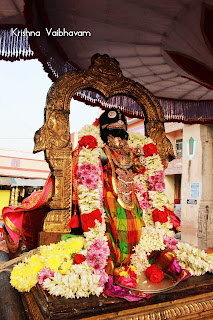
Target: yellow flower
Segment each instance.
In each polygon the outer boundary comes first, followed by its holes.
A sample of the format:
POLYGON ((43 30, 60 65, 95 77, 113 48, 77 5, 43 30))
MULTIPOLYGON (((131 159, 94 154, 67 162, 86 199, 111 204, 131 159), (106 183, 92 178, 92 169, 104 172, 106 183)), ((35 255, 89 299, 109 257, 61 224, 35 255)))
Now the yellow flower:
POLYGON ((29 264, 25 263, 18 263, 20 264, 16 265, 11 273, 11 279, 10 281, 11 285, 21 292, 28 292, 34 286, 35 286, 38 280, 37 276, 37 272, 34 271, 29 264))
POLYGON ((37 273, 38 272, 45 266, 45 262, 43 257, 37 254, 36 254, 32 256, 28 259, 28 264, 33 273, 37 273))
POLYGON ((129 268, 136 273, 136 267, 133 265, 129 265, 129 268))
POLYGON ((84 247, 85 243, 85 239, 82 237, 76 237, 68 239, 67 241, 62 241, 56 244, 52 244, 48 246, 40 246, 40 254, 36 254, 30 257, 23 262, 15 266, 11 274, 11 285, 21 292, 25 292, 30 291, 31 288, 36 285, 37 281, 38 281, 37 274, 42 268, 46 267, 50 269, 55 272, 63 274, 67 274, 71 267, 73 262, 72 258, 72 254, 77 253, 84 247))
POLYGON ((127 273, 127 271, 122 271, 118 274, 121 276, 122 276, 126 277, 127 273))
POLYGON ((59 266, 60 268, 61 260, 60 261, 59 256, 51 255, 46 261, 46 267, 50 269, 55 272, 58 271, 59 266))
POLYGON ((67 274, 73 262, 72 260, 67 260, 69 261, 64 261, 61 265, 58 271, 59 273, 63 274, 67 274))
POLYGON ((80 251, 83 247, 85 244, 85 239, 82 237, 77 237, 75 238, 71 238, 67 240, 67 244, 70 248, 72 253, 76 253, 80 251))

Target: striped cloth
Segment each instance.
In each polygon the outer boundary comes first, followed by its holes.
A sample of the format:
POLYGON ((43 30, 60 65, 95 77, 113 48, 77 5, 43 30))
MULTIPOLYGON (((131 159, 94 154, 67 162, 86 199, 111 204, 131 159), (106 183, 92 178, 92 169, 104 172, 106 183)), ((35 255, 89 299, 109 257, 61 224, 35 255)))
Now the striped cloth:
POLYGON ((106 214, 106 235, 108 239, 111 255, 115 267, 122 265, 126 265, 130 263, 130 256, 133 252, 134 246, 139 242, 141 234, 141 229, 144 225, 142 217, 142 210, 140 210, 137 201, 134 209, 130 211, 125 209, 117 202, 117 198, 113 191, 111 175, 111 169, 109 164, 104 167, 104 202, 106 214))

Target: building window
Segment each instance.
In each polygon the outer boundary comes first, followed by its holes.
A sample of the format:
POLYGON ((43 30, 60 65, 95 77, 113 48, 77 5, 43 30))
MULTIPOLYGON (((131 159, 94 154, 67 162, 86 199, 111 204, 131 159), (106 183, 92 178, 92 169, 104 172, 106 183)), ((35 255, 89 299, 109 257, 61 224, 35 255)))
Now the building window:
POLYGON ((176 147, 177 159, 181 159, 182 157, 182 151, 183 139, 177 139, 176 142, 176 147))

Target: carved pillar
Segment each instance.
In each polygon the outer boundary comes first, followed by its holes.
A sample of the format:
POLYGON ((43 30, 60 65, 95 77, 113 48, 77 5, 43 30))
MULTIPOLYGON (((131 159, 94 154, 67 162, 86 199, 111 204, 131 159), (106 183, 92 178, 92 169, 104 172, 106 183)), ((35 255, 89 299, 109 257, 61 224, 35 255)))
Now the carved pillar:
POLYGON ((205 249, 209 247, 213 247, 213 125, 201 125, 200 128, 200 134, 202 149, 202 198, 200 202, 198 213, 198 246, 205 249))
POLYGON ((43 230, 47 232, 52 232, 69 233, 70 229, 67 225, 70 219, 71 214, 72 194, 71 184, 72 178, 72 153, 71 146, 68 147, 70 148, 65 151, 59 151, 50 152, 46 151, 47 158, 53 173, 55 181, 55 192, 53 197, 50 203, 50 207, 52 210, 47 215, 44 222, 43 230))
MULTIPOLYGON (((49 204, 52 210, 47 215, 44 222, 43 229, 46 232, 69 233, 70 229, 67 225, 71 217, 72 197, 72 149, 70 137, 69 122, 69 113, 66 109, 62 108, 63 104, 59 106, 54 106, 54 102, 50 99, 49 100, 45 115, 45 124, 35 135, 35 145, 34 152, 37 152, 41 150, 45 150, 45 155, 46 159, 49 164, 54 180, 55 189, 54 194, 49 204)), ((53 95, 53 101, 54 99, 54 93, 53 95)))

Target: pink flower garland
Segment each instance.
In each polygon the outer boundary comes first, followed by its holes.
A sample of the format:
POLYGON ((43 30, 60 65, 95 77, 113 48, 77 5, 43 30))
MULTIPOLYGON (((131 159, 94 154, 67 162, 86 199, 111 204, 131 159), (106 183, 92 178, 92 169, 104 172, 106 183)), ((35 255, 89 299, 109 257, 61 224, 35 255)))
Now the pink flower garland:
POLYGON ((105 271, 105 267, 107 263, 108 255, 109 257, 110 252, 109 248, 105 241, 100 239, 96 239, 91 245, 88 250, 86 260, 89 266, 92 266, 94 269, 94 274, 102 275, 99 282, 99 286, 103 286, 107 280, 107 275, 105 271))
POLYGON ((173 237, 174 238, 169 238, 168 236, 164 236, 163 239, 164 243, 167 248, 172 250, 173 251, 177 250, 177 248, 178 240, 173 237))
POLYGON ((54 272, 49 269, 49 268, 44 267, 40 272, 39 271, 37 275, 38 279, 38 283, 42 286, 40 287, 43 287, 43 283, 45 279, 50 278, 54 276, 54 272))
POLYGON ((147 210, 150 206, 149 200, 149 196, 148 191, 144 191, 144 189, 143 189, 141 184, 139 183, 135 183, 134 188, 135 192, 136 192, 140 193, 141 197, 142 198, 138 199, 139 204, 140 208, 141 208, 145 210, 147 210))
POLYGON ((148 179, 148 187, 150 191, 158 191, 158 192, 166 190, 165 189, 165 181, 164 183, 165 176, 165 172, 161 170, 160 171, 156 171, 156 174, 153 176, 149 176, 148 179))
POLYGON ((97 189, 98 187, 98 168, 92 164, 87 163, 83 163, 82 165, 78 167, 77 174, 77 180, 79 184, 82 184, 89 188, 91 190, 97 189))

